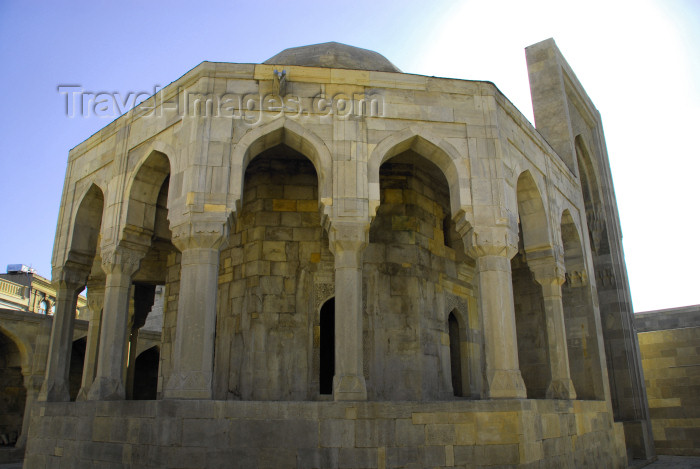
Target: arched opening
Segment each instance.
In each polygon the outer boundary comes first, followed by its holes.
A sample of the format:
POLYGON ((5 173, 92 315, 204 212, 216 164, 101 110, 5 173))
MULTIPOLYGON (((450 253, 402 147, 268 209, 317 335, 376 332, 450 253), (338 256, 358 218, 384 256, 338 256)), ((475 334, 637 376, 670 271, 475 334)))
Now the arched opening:
POLYGON ((93 264, 93 260, 97 251, 104 205, 104 196, 99 187, 93 184, 88 190, 82 200, 78 209, 72 231, 72 235, 68 260, 74 263, 82 266, 89 271, 93 264))
POLYGON ((135 361, 135 368, 133 390, 133 394, 132 398, 135 400, 155 400, 157 396, 158 370, 160 357, 159 347, 155 346, 146 350, 139 354, 135 361))
POLYGON ((450 351, 451 378, 454 397, 455 396, 464 396, 462 385, 462 367, 461 348, 460 331, 459 324, 453 312, 451 312, 448 317, 448 323, 450 351))
POLYGON ((551 379, 550 359, 548 349, 547 325, 542 287, 535 279, 534 275, 528 264, 528 254, 550 248, 547 222, 543 203, 538 189, 530 173, 526 171, 518 178, 517 187, 518 219, 519 238, 518 251, 511 261, 511 269, 519 366, 527 391, 527 398, 541 399, 545 398, 551 379))
POLYGON ((565 282, 562 286, 562 302, 564 311, 567 340, 567 347, 571 377, 579 399, 603 399, 603 393, 598 346, 591 289, 585 264, 582 245, 575 222, 568 210, 563 213, 561 224, 562 243, 564 248, 564 253, 566 276, 565 282))
POLYGON ((167 309, 161 302, 158 307, 154 307, 158 287, 163 285, 177 291, 176 283, 179 278, 179 253, 171 241, 172 237, 168 216, 168 201, 171 177, 171 166, 167 155, 158 151, 152 151, 136 171, 130 190, 123 239, 148 250, 141 260, 138 271, 133 274, 129 309, 128 354, 126 358, 127 373, 125 386, 127 399, 156 399, 160 354, 158 349, 148 352, 141 361, 137 356, 139 333, 148 321, 151 330, 158 329, 163 330, 163 343, 169 351, 171 342, 174 338, 174 333, 168 333, 175 325, 177 318, 177 300, 172 301, 167 309), (144 363, 139 371, 139 362, 144 363), (141 372, 143 381, 138 380, 141 372), (152 373, 144 378, 144 373, 152 373), (148 360, 156 360, 155 364, 148 360))
POLYGON ((324 303, 320 312, 320 338, 319 342, 320 354, 319 381, 320 394, 332 394, 333 379, 335 372, 335 299, 331 298, 324 303))
MULTIPOLYGON (((95 272, 102 276, 99 248, 101 237, 100 233, 104 206, 104 196, 98 185, 92 184, 83 198, 77 212, 72 234, 67 266, 78 267, 88 273, 85 285, 90 281, 90 277, 95 272)), ((94 370, 85 370, 86 354, 88 349, 86 338, 71 342, 68 376, 68 396, 71 401, 76 400, 83 383, 83 374, 85 374, 85 383, 87 387, 94 377, 94 370)), ((56 298, 56 303, 49 308, 49 314, 54 315, 56 306, 63 298, 56 298)), ((54 321, 62 321, 61 317, 54 317, 54 321)), ((83 287, 75 294, 76 299, 83 287)), ((103 284, 104 279, 97 283, 103 284)), ((69 337, 73 337, 72 330, 69 337)), ((54 328, 58 323, 54 322, 54 328)), ((76 308, 75 302, 72 307, 76 308)))
POLYGON ((601 199, 600 188, 594 167, 590 156, 580 135, 575 138, 575 147, 579 174, 586 215, 589 237, 593 251, 599 255, 605 255, 609 254, 609 247, 603 205, 601 199))
POLYGON ((86 338, 84 337, 72 342, 69 376, 69 392, 71 401, 75 401, 81 386, 84 364, 86 348, 86 338))
POLYGON ((334 273, 332 256, 324 239, 319 210, 319 180, 314 164, 306 155, 285 144, 265 148, 248 162, 243 179, 242 202, 226 247, 221 251, 219 259, 219 291, 216 341, 215 394, 221 399, 266 400, 298 400, 317 399, 319 395, 319 372, 318 349, 314 342, 314 326, 316 322, 314 279, 321 276, 331 283, 334 273))
MULTIPOLYGON (((424 142, 415 149, 410 145, 415 139, 401 146, 405 150, 389 149, 387 157, 378 169, 380 202, 369 230, 369 243, 363 255, 363 269, 366 310, 363 319, 367 389, 373 399, 402 400, 422 400, 451 399, 454 394, 453 378, 459 373, 457 392, 462 396, 465 391, 462 363, 457 371, 453 369, 451 344, 446 340, 450 333, 450 322, 445 311, 446 298, 449 294, 457 302, 467 303, 473 293, 471 281, 476 263, 467 256, 451 215, 451 194, 447 176, 433 160, 447 164, 448 155, 434 156, 441 149, 424 142), (430 159, 417 152, 419 148, 431 150, 430 159)), ((460 338, 453 341, 459 351, 460 338)))
POLYGON ((0 446, 14 446, 22 430, 26 393, 23 380, 20 350, 13 340, 0 331, 0 446))

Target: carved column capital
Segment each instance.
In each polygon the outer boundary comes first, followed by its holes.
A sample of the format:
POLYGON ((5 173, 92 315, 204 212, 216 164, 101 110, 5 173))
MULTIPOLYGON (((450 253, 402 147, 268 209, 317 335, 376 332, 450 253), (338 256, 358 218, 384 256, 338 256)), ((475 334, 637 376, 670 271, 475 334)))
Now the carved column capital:
POLYGON ((364 221, 331 221, 328 229, 329 237, 329 249, 334 254, 337 266, 360 267, 362 260, 362 253, 367 245, 369 236, 369 223, 364 221))
POLYGON ((104 272, 109 275, 118 271, 126 275, 132 275, 139 269, 141 261, 146 253, 145 249, 138 249, 129 248, 119 245, 113 245, 101 248, 101 266, 104 272))
POLYGON ((555 259, 554 256, 538 257, 534 257, 527 253, 527 262, 530 269, 533 273, 535 279, 543 288, 548 287, 559 287, 564 283, 566 270, 564 265, 563 258, 555 259))
POLYGON ((87 281, 89 273, 89 269, 84 266, 67 262, 65 265, 52 268, 52 281, 58 290, 62 289, 67 290, 76 290, 84 286, 87 281))
POLYGON ((214 220, 207 220, 195 221, 191 220, 181 224, 171 227, 172 235, 172 243, 182 252, 192 249, 221 249, 227 241, 230 228, 228 221, 214 220))
POLYGON ((481 257, 492 256, 504 257, 510 260, 517 252, 518 240, 518 233, 506 226, 496 226, 494 227, 482 227, 470 228, 464 236, 463 234, 463 240, 467 249, 467 253, 472 257, 476 259, 481 257))

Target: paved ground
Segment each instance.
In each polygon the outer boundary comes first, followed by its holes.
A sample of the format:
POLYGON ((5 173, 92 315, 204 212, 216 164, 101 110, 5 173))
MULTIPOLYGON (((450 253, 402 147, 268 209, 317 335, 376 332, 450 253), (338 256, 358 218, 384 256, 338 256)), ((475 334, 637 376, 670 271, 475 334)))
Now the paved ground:
MULTIPOLYGON (((646 469, 700 469, 700 457, 667 456, 659 456, 658 461, 643 467, 646 469)), ((0 464, 0 469, 22 469, 22 463, 14 463, 12 464, 0 464)))
POLYGON ((645 466, 645 469, 696 469, 700 469, 700 457, 669 456, 658 456, 658 461, 649 465, 645 466))

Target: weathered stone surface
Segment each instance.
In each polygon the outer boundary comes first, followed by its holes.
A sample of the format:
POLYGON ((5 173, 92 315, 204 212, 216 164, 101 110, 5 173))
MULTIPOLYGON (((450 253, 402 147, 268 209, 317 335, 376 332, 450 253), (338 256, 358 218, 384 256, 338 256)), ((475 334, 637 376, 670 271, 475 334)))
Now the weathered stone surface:
MULTIPOLYGON (((635 316, 641 353, 653 432, 654 444, 658 454, 700 456, 700 433, 697 426, 700 421, 700 403, 698 391, 700 387, 700 374, 697 369, 698 361, 698 348, 700 344, 700 306, 696 305, 689 307, 640 313, 635 316)), ((637 431, 641 434, 641 428, 637 431)))
MULTIPOLYGON (((150 100, 164 117, 147 116, 142 106, 111 123, 110 134, 92 137, 71 151, 67 176, 54 257, 57 272, 81 272, 58 298, 66 312, 85 278, 106 288, 96 372, 88 397, 99 401, 41 404, 32 422, 38 439, 76 441, 90 456, 65 455, 71 445, 32 445, 28 457, 46 465, 59 456, 74 464, 94 464, 93 446, 109 445, 107 465, 221 466, 228 455, 241 467, 402 467, 553 465, 625 466, 621 436, 626 434, 637 455, 648 457, 648 447, 629 420, 622 434, 613 419, 641 409, 634 360, 624 362, 621 377, 604 369, 636 354, 625 303, 617 311, 612 296, 624 299, 627 291, 600 118, 553 43, 547 41, 529 50, 536 115, 556 104, 538 126, 549 142, 491 84, 401 74, 377 54, 335 44, 289 50, 257 66, 203 63, 162 91, 163 99, 177 101, 183 89, 193 101, 186 116, 150 100), (149 363, 126 351, 136 340, 143 313, 131 300, 132 284, 163 286, 162 340, 149 363), (254 107, 238 105, 233 95, 231 116, 197 115, 204 99, 242 91, 262 98, 254 107), (140 405, 122 400, 139 380, 153 379, 154 396, 140 405), (71 418, 91 421, 94 440, 74 428, 71 418), (543 89, 565 73, 570 85, 543 89), (122 380, 129 356, 129 380, 122 380), (606 347, 615 355, 606 363, 606 347), (139 364, 148 371, 138 379, 139 364)), ((48 401, 65 400, 72 318, 61 314, 55 329, 45 396, 48 401)))

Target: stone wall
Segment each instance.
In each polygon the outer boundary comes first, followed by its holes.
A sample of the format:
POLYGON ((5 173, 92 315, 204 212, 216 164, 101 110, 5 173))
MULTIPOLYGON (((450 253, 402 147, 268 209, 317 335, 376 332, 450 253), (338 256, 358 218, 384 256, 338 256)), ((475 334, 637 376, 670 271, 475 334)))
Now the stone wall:
POLYGON ((410 402, 391 403, 187 401, 40 403, 33 416, 24 468, 66 467, 95 468, 205 468, 209 469, 302 468, 407 468, 446 467, 469 468, 490 467, 563 468, 626 468, 622 425, 612 422, 606 402, 593 401, 546 401, 524 400, 480 401, 463 400, 430 404, 410 402))
POLYGON ((312 400, 319 394, 318 377, 319 350, 313 341, 314 328, 319 327, 319 312, 314 306, 314 285, 322 271, 328 273, 332 284, 333 262, 318 211, 317 177, 313 164, 304 156, 284 146, 278 146, 256 157, 249 165, 245 175, 242 207, 226 248, 220 253, 219 274, 215 381, 216 397, 224 399, 265 400, 312 400))
POLYGON ((380 171, 381 204, 370 227, 369 244, 364 255, 364 362, 369 398, 379 400, 425 400, 451 398, 455 394, 467 396, 480 394, 479 383, 475 378, 470 384, 469 372, 461 373, 462 364, 481 371, 480 355, 467 352, 468 344, 479 342, 478 321, 474 310, 470 310, 468 303, 473 294, 471 283, 474 262, 465 256, 462 241, 457 237, 448 215, 449 197, 446 181, 437 168, 420 156, 407 152, 383 164, 380 171), (460 367, 462 392, 455 392, 452 385, 452 376, 448 318, 452 312, 463 334, 453 355, 455 366, 460 367))
POLYGON ((636 321, 652 424, 655 448, 658 454, 700 456, 700 353, 700 305, 690 307, 636 314, 636 321))

